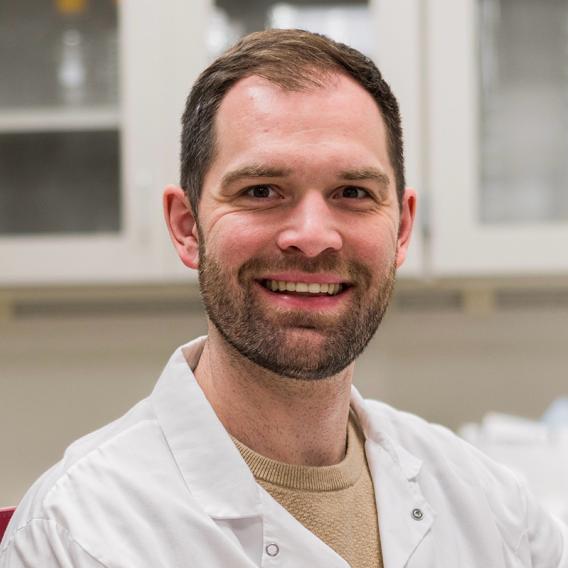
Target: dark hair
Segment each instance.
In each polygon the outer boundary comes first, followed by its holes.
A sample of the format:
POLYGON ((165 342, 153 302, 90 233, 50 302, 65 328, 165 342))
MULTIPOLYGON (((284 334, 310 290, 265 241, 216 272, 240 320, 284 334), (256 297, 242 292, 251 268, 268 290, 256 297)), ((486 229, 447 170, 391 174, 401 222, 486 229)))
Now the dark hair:
POLYGON ((388 154, 394 171, 398 199, 400 207, 405 186, 402 131, 398 103, 390 88, 373 62, 355 49, 320 35, 301 30, 285 29, 273 29, 247 35, 217 59, 200 74, 189 95, 182 120, 181 155, 181 184, 190 202, 196 217, 204 177, 215 155, 215 137, 214 120, 223 97, 236 82, 251 75, 257 75, 288 90, 299 91, 324 85, 325 77, 337 73, 344 73, 359 83, 376 101, 386 125, 388 154))

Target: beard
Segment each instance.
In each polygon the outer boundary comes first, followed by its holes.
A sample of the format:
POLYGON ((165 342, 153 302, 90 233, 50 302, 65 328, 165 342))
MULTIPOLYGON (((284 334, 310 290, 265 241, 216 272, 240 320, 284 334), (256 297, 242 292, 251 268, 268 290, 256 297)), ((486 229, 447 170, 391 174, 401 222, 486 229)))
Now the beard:
POLYGON ((371 289, 373 281, 372 273, 366 265, 353 261, 346 263, 341 261, 335 252, 309 259, 302 256, 283 256, 278 260, 253 258, 241 265, 236 274, 237 285, 233 285, 234 277, 218 260, 207 255, 203 237, 200 233, 199 246, 199 280, 202 299, 209 318, 225 341, 241 355, 259 366, 280 376, 306 380, 323 379, 340 373, 361 354, 379 327, 391 297, 395 279, 396 265, 394 259, 371 289), (260 285, 255 279, 258 275, 287 270, 299 270, 307 273, 330 272, 344 276, 352 285, 349 291, 351 298, 341 315, 312 312, 269 310, 253 287, 260 285))

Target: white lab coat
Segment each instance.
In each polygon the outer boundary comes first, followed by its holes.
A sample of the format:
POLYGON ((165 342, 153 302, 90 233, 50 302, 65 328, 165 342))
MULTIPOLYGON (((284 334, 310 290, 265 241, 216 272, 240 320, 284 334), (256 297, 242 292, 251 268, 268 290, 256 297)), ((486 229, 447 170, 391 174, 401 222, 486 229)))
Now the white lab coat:
MULTIPOLYGON (((207 568, 298 567, 348 568, 345 561, 294 518, 257 483, 199 387, 180 347, 172 356, 152 394, 122 418, 72 444, 61 461, 36 482, 21 503, 0 546, 0 568, 102 568, 146 568, 201 567, 207 568)), ((568 568, 568 547, 565 527, 545 514, 509 471, 501 468, 443 428, 374 401, 364 401, 354 388, 351 401, 366 436, 365 449, 375 488, 385 568, 568 568)), ((201 338, 182 348, 195 369, 205 339, 201 338)))

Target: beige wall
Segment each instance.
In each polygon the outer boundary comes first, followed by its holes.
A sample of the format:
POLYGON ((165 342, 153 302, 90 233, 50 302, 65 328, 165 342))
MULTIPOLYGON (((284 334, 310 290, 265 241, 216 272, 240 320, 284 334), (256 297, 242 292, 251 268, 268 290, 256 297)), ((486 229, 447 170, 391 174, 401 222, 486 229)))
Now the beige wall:
MULTIPOLYGON (((132 404, 149 393, 166 359, 177 345, 203 332, 205 327, 199 306, 194 305, 176 310, 133 310, 122 315, 37 315, 0 320, 0 506, 16 503, 31 482, 45 469, 59 458, 67 444, 77 437, 121 415, 132 404)), ((393 309, 359 364, 356 383, 366 396, 378 398, 454 428, 467 420, 479 420, 487 410, 496 410, 537 417, 555 396, 568 393, 567 363, 568 311, 567 306, 545 310, 525 309, 468 315, 461 310, 429 309, 393 309)))

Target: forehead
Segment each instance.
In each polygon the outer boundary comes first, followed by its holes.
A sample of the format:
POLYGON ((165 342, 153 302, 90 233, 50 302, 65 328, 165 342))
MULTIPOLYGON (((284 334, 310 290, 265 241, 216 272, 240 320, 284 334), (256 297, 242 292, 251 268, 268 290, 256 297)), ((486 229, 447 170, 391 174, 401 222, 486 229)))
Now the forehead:
MULTIPOLYGON (((307 77, 303 88, 289 88, 260 76, 256 75, 250 75, 236 82, 224 96, 221 107, 230 112, 234 104, 240 104, 246 100, 257 105, 285 103, 291 100, 296 104, 300 99, 308 103, 314 98, 327 99, 335 103, 347 100, 350 102, 357 101, 365 106, 368 111, 378 111, 378 107, 370 94, 355 79, 341 72, 333 72, 324 74, 314 70, 313 83, 307 77)), ((302 85, 302 81, 298 81, 294 84, 302 85)))
POLYGON ((215 120, 216 146, 217 157, 227 158, 234 153, 242 152, 254 144, 256 152, 265 147, 267 152, 277 149, 285 151, 287 143, 296 148, 304 146, 340 144, 343 152, 347 144, 355 149, 359 145, 384 157, 386 150, 386 129, 378 106, 370 94, 352 78, 342 74, 335 74, 323 79, 321 86, 310 86, 300 91, 287 90, 263 78, 253 75, 239 81, 228 91, 221 104, 215 120))

